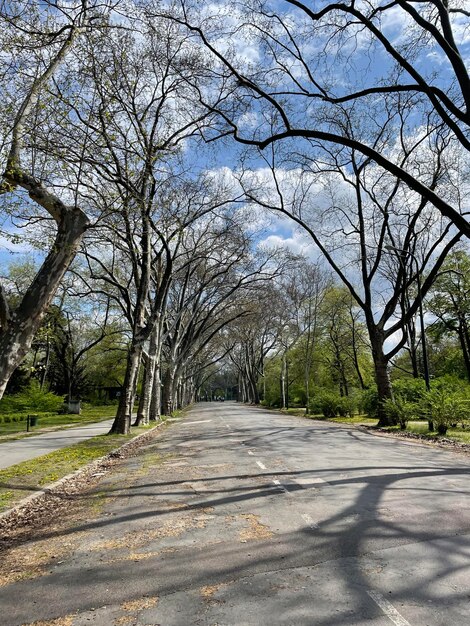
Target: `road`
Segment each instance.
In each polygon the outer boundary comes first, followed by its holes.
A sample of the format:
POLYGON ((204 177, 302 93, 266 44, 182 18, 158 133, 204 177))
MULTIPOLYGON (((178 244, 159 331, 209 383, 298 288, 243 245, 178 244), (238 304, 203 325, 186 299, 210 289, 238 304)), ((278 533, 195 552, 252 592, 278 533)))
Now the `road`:
POLYGON ((197 405, 182 420, 167 427, 134 457, 120 461, 114 473, 104 477, 99 486, 75 503, 68 518, 39 530, 32 541, 3 553, 0 568, 0 625, 11 626, 44 622, 57 626, 110 625, 163 626, 257 626, 261 625, 326 626, 463 626, 470 623, 470 537, 469 458, 429 447, 376 436, 347 427, 302 419, 230 403, 197 405))
POLYGON ((4 469, 12 465, 36 458, 65 447, 70 446, 95 436, 107 433, 113 422, 113 418, 102 422, 51 432, 2 443, 0 445, 0 469, 4 469))

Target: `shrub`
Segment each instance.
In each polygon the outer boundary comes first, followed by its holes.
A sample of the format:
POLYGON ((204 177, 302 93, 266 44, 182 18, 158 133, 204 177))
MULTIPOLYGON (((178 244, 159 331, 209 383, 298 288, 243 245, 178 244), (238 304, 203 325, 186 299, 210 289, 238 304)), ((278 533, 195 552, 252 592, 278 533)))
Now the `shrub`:
POLYGON ((333 391, 323 389, 325 390, 318 391, 310 402, 309 407, 309 413, 314 415, 317 414, 322 413, 324 417, 329 418, 340 416, 353 416, 356 409, 356 400, 352 397, 341 396, 333 391))
POLYGON ((310 399, 308 410, 310 415, 317 415, 321 413, 322 413, 321 394, 322 393, 316 393, 313 398, 310 399))
POLYGON ((364 392, 362 398, 362 409, 368 416, 372 418, 376 418, 378 413, 379 402, 378 397, 378 393, 376 389, 369 389, 364 392))
POLYGON ((470 419, 470 407, 468 395, 464 392, 454 391, 448 391, 441 387, 432 389, 423 395, 424 405, 429 418, 433 423, 437 431, 441 435, 445 435, 447 431, 448 427, 458 422, 465 423, 470 419))
POLYGON ((319 400, 321 411, 325 417, 336 417, 338 410, 338 403, 340 397, 336 394, 332 392, 328 392, 324 391, 320 396, 319 400))
POLYGON ((38 381, 32 381, 31 385, 26 389, 20 393, 9 396, 5 396, 0 402, 0 411, 4 413, 52 412, 57 412, 63 402, 62 398, 50 392, 40 389, 38 381))
POLYGON ((356 410, 356 402, 354 397, 350 396, 344 396, 342 397, 338 397, 337 404, 337 412, 340 416, 345 417, 353 417, 356 410))
POLYGON ((419 408, 417 403, 408 401, 399 395, 398 395, 393 399, 386 399, 383 404, 386 415, 392 423, 398 423, 401 429, 405 431, 408 421, 416 418, 419 408))
POLYGON ((395 397, 399 397, 405 401, 415 403, 420 402, 426 390, 426 386, 424 380, 412 378, 402 378, 394 381, 392 385, 395 397))

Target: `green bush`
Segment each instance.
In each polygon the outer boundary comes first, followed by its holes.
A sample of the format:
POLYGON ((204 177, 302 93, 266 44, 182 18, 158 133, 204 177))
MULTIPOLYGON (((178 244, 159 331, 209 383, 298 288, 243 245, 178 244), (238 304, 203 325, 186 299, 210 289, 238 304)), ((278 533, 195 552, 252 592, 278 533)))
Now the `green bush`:
POLYGON ((368 416, 372 418, 376 418, 378 413, 379 402, 378 397, 378 393, 376 389, 369 389, 363 392, 362 399, 362 409, 368 416))
POLYGON ((322 413, 321 393, 316 393, 314 397, 310 399, 308 410, 310 415, 318 415, 322 413))
POLYGON ((400 397, 402 400, 413 403, 420 402, 426 391, 426 386, 424 380, 412 378, 402 378, 394 381, 392 385, 394 394, 396 397, 400 397))
POLYGON ((346 417, 353 417, 356 411, 356 399, 352 396, 344 396, 338 398, 337 405, 337 412, 339 416, 346 417))
POLYGON ((324 417, 329 418, 340 416, 352 416, 356 409, 356 400, 352 397, 341 396, 337 393, 327 390, 320 390, 309 403, 309 413, 314 415, 317 414, 322 413, 324 417))
POLYGON ((423 399, 423 403, 429 420, 433 422, 435 428, 440 435, 445 435, 449 426, 456 424, 459 422, 465 425, 470 421, 470 405, 468 391, 449 391, 442 387, 440 388, 434 388, 424 394, 423 399))
POLYGON ((0 412, 6 414, 18 414, 32 412, 57 412, 63 403, 63 399, 51 392, 41 390, 38 381, 33 381, 28 388, 17 394, 13 395, 4 396, 0 402, 0 412))
POLYGON ((397 394, 394 399, 386 399, 383 404, 385 412, 391 423, 398 423, 401 429, 405 430, 409 420, 415 419, 418 414, 419 406, 417 403, 408 401, 397 394))

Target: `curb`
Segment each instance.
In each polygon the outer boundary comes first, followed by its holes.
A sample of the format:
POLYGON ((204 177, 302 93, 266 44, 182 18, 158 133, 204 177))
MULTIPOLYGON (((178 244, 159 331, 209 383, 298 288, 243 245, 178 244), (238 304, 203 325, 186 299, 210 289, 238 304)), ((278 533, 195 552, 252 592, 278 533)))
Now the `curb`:
POLYGON ((7 520, 10 516, 21 515, 22 510, 27 508, 30 504, 45 498, 49 495, 52 495, 64 485, 74 479, 78 479, 87 475, 96 470, 105 462, 114 460, 122 457, 124 452, 129 448, 144 439, 149 437, 157 430, 167 422, 162 420, 156 426, 145 432, 141 433, 105 455, 96 459, 54 482, 43 487, 39 490, 20 500, 12 507, 0 513, 0 525, 7 520))

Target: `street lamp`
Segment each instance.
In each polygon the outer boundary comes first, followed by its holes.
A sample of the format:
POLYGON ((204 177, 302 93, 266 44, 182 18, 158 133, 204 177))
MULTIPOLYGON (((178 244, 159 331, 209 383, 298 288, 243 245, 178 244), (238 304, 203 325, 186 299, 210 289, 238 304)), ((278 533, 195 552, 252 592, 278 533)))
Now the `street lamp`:
MULTIPOLYGON (((397 248, 391 245, 386 245, 385 249, 399 253, 400 257, 400 263, 402 262, 403 256, 408 255, 416 262, 417 293, 419 304, 419 309, 420 323, 422 347, 424 378, 427 392, 430 390, 430 380, 428 363, 424 321, 424 317, 422 303, 421 285, 419 263, 415 255, 410 251, 397 248)), ((405 270, 404 266, 402 270, 405 270)))

